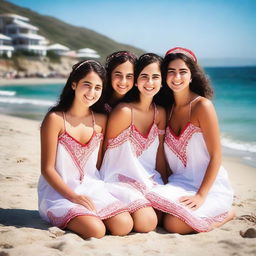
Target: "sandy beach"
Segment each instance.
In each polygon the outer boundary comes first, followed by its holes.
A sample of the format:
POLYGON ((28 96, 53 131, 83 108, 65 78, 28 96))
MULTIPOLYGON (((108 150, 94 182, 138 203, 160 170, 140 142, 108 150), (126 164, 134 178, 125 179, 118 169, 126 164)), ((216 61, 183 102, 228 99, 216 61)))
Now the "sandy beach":
POLYGON ((108 235, 101 239, 92 239, 84 240, 77 235, 68 231, 62 231, 58 228, 54 228, 40 219, 37 209, 37 182, 40 172, 40 153, 39 132, 40 122, 13 117, 0 115, 0 180, 1 184, 0 191, 0 256, 29 255, 55 255, 106 255, 110 256, 119 255, 191 255, 256 255, 256 238, 243 238, 240 233, 252 228, 256 229, 256 169, 245 165, 235 158, 223 158, 223 165, 227 168, 235 193, 234 207, 237 215, 235 219, 221 227, 210 232, 183 236, 176 234, 171 234, 158 227, 156 231, 145 234, 132 233, 124 237, 116 237, 108 235))

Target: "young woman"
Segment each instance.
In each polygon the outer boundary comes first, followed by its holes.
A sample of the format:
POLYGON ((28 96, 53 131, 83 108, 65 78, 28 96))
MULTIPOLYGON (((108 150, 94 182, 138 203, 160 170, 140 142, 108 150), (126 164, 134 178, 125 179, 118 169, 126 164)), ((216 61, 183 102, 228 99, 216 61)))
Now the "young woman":
POLYGON ((178 47, 172 49, 167 52, 162 65, 163 79, 165 86, 169 88, 168 92, 170 113, 165 138, 164 147, 169 166, 173 173, 169 178, 168 183, 163 186, 159 185, 153 188, 151 192, 147 194, 147 198, 152 202, 153 207, 166 213, 164 220, 164 226, 167 231, 183 234, 189 233, 195 231, 208 231, 217 226, 219 226, 232 218, 234 214, 231 210, 233 196, 233 192, 229 182, 227 172, 221 165, 221 151, 220 138, 217 118, 213 105, 209 99, 212 95, 212 90, 206 76, 197 64, 197 59, 193 52, 187 49, 178 47))
POLYGON ((77 233, 84 238, 93 237, 99 238, 105 235, 105 225, 110 232, 115 235, 125 235, 129 233, 133 226, 132 218, 126 210, 123 204, 111 195, 106 189, 97 169, 101 161, 101 144, 106 122, 106 118, 103 114, 94 113, 100 105, 99 100, 102 94, 104 88, 105 74, 105 69, 97 62, 92 60, 88 60, 75 64, 60 97, 58 104, 52 108, 46 116, 41 127, 41 175, 38 186, 39 206, 39 211, 42 218, 56 226, 69 229, 77 233))
POLYGON ((155 184, 163 184, 160 174, 156 170, 164 172, 165 168, 163 158, 163 131, 166 122, 164 109, 156 106, 153 101, 154 97, 161 88, 161 66, 162 58, 154 54, 149 53, 141 56, 137 63, 135 71, 135 86, 126 96, 127 103, 123 103, 117 106, 111 113, 109 117, 105 140, 105 146, 106 150, 103 161, 101 171, 102 176, 105 182, 109 184, 108 189, 113 195, 122 201, 127 204, 134 221, 134 230, 138 232, 148 232, 156 228, 157 222, 157 217, 149 202, 145 199, 144 194, 155 184))
POLYGON ((106 113, 110 113, 113 108, 121 101, 127 92, 131 90, 134 84, 134 69, 136 64, 137 58, 135 55, 128 51, 117 51, 108 56, 106 60, 107 82, 106 96, 107 102, 104 107, 106 113))

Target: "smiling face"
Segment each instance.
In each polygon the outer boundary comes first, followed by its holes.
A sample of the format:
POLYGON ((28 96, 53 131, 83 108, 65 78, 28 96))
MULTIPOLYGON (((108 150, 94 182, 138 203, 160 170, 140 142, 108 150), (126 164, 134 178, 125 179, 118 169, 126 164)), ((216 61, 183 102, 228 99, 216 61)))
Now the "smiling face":
POLYGON ((152 97, 160 90, 161 86, 162 79, 161 76, 161 72, 160 68, 159 63, 155 62, 146 66, 140 73, 137 79, 137 85, 140 92, 143 95, 152 97))
POLYGON ((191 72, 187 65, 186 64, 182 59, 175 59, 169 63, 167 70, 167 73, 166 82, 170 89, 174 91, 172 92, 178 92, 186 88, 189 89, 189 84, 191 81, 191 72))
POLYGON ((132 63, 128 61, 125 62, 117 66, 112 72, 111 76, 111 80, 112 86, 115 92, 116 96, 121 97, 122 97, 133 87, 134 81, 134 67, 132 63))
POLYGON ((98 101, 101 96, 103 87, 103 83, 102 80, 97 73, 93 72, 90 72, 83 78, 77 83, 73 83, 72 85, 72 89, 75 90, 75 98, 74 100, 86 105, 86 106, 90 107, 91 106, 98 101))

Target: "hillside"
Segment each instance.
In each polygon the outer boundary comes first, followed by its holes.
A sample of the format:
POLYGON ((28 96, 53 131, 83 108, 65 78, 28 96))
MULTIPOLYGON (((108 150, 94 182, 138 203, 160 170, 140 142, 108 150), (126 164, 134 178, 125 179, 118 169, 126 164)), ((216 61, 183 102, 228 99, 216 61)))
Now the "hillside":
POLYGON ((39 29, 38 35, 39 34, 45 37, 52 43, 59 43, 67 46, 71 49, 76 50, 82 48, 90 48, 95 49, 102 57, 102 61, 109 54, 115 51, 124 49, 129 50, 139 55, 143 53, 143 50, 132 46, 119 43, 92 30, 82 27, 73 26, 53 17, 49 16, 40 15, 40 14, 29 9, 18 6, 3 0, 0 0, 0 14, 5 13, 14 13, 29 18, 31 24, 37 26, 39 29))

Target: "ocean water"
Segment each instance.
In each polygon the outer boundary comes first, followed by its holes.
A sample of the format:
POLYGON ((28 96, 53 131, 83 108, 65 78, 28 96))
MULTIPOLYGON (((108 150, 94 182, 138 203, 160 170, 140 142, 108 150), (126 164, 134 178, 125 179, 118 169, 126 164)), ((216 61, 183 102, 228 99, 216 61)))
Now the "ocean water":
MULTIPOLYGON (((205 71, 211 80, 215 93, 213 101, 217 111, 221 132, 221 140, 225 155, 234 155, 242 157, 244 161, 256 167, 256 67, 226 67, 224 68, 206 68, 205 71)), ((46 85, 38 85, 0 86, 0 113, 24 117, 37 120, 42 120, 49 107, 55 103, 59 94, 64 84, 50 84, 46 85)))

